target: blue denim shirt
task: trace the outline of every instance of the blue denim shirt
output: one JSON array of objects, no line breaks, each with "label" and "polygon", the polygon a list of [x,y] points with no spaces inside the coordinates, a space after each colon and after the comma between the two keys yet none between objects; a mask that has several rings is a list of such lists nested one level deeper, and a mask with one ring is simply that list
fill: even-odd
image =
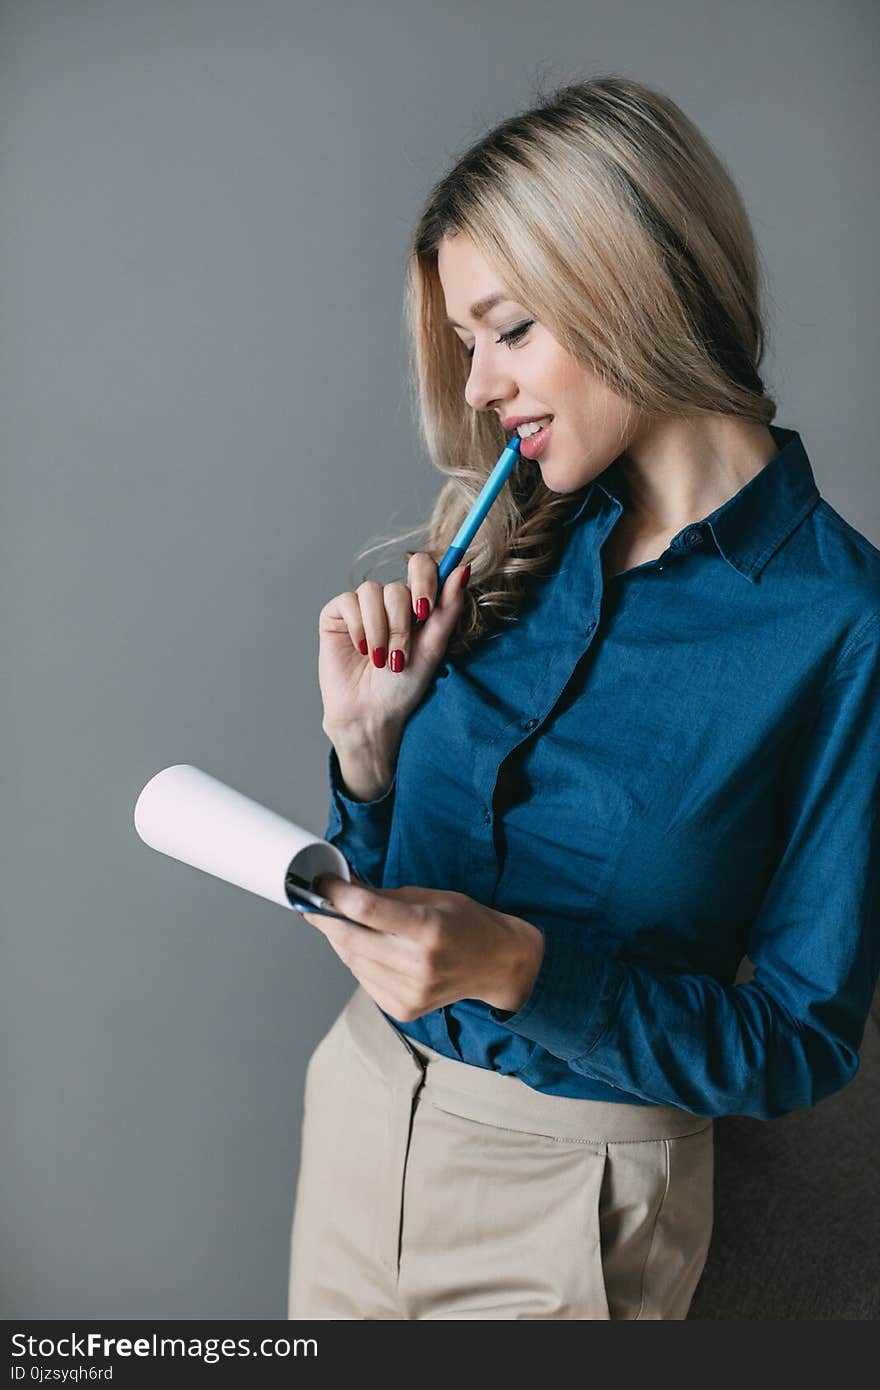
[{"label": "blue denim shirt", "polygon": [[[698,1115],[773,1117],[817,1103],[853,1078],[880,962],[880,552],[821,497],[799,433],[771,426],[778,452],[733,498],[676,535],[663,555],[603,581],[600,550],[625,506],[626,490],[618,459],[589,485],[579,509],[565,521],[562,557],[551,573],[532,577],[516,622],[484,635],[470,655],[444,661],[404,729],[393,782],[384,795],[365,803],[345,796],[335,749],[329,748],[330,810],[326,835],[368,885],[456,890],[540,928],[545,952],[530,995],[513,1014],[468,998],[392,1026],[448,1056],[518,1077],[536,1090],[562,1096],[642,1104],[670,1103]],[[734,983],[743,956],[755,967],[751,980]]]}]

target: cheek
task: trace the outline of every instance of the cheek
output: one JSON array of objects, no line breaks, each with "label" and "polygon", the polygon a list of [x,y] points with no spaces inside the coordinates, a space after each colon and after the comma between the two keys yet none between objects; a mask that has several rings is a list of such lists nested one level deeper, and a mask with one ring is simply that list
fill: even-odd
[{"label": "cheek", "polygon": [[[582,412],[593,408],[602,396],[606,393],[597,377],[585,370],[582,364],[573,362],[569,354],[563,354],[554,365],[553,377],[555,384],[552,398],[569,409],[573,408]],[[551,387],[552,383],[548,383],[548,391]]]},{"label": "cheek", "polygon": [[590,414],[594,421],[604,429],[619,431],[630,416],[629,404],[603,384],[599,379],[595,378],[591,383],[582,387],[582,399],[588,403]]}]

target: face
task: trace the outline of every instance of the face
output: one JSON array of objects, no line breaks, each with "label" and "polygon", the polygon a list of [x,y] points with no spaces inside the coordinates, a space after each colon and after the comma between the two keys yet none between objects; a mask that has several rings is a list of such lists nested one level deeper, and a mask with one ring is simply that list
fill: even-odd
[{"label": "face", "polygon": [[[495,411],[502,421],[510,417],[553,417],[545,446],[536,460],[547,488],[558,493],[572,492],[586,485],[629,447],[641,423],[638,411],[604,385],[594,372],[571,355],[520,303],[507,298],[505,288],[466,233],[444,237],[438,252],[438,269],[448,316],[458,325],[449,327],[471,351],[471,367],[464,398],[474,410]],[[471,318],[471,306],[495,292],[506,295],[480,319]]]}]

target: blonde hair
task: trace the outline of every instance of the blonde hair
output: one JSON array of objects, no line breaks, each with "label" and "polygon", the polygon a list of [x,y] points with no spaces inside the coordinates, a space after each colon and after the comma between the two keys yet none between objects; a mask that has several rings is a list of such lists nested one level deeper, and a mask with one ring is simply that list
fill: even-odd
[{"label": "blonde hair", "polygon": [[[427,532],[426,549],[438,564],[508,440],[495,413],[471,411],[463,396],[471,366],[464,345],[447,324],[436,254],[444,236],[465,232],[497,271],[504,286],[568,351],[598,374],[604,384],[640,411],[661,417],[721,413],[767,426],[777,413],[758,373],[765,349],[758,253],[744,203],[727,170],[704,136],[669,97],[634,80],[613,74],[560,87],[523,113],[509,117],[473,144],[429,193],[411,237],[405,291],[410,377],[419,432],[433,465],[446,477],[428,522],[361,552],[358,556]],[[557,562],[561,521],[579,506],[589,485],[572,495],[548,490],[536,464],[521,459],[490,510],[469,550],[472,572],[461,617],[446,654],[468,652],[494,621],[514,621],[525,589],[523,578]]]}]

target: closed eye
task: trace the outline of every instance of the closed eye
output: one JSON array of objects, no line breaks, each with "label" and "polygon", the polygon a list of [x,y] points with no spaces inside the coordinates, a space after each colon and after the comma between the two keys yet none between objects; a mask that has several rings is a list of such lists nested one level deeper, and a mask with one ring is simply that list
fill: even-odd
[{"label": "closed eye", "polygon": [[[501,334],[496,341],[499,343],[505,343],[510,344],[520,339],[528,330],[532,326],[534,321],[529,320],[506,332]],[[472,360],[474,353],[474,347],[467,350],[467,357]]]}]

